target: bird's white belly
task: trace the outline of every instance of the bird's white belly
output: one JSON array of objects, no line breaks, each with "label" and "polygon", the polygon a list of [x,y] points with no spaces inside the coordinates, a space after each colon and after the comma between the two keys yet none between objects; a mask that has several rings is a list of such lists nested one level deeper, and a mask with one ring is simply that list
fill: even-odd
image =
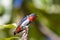
[{"label": "bird's white belly", "polygon": [[29,19],[25,20],[21,25],[22,26],[27,26],[28,22],[29,24]]}]

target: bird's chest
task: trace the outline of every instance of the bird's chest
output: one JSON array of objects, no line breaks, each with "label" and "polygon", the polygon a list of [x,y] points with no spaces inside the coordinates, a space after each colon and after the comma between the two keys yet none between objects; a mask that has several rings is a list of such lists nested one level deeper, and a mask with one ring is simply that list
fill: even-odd
[{"label": "bird's chest", "polygon": [[28,26],[29,22],[30,22],[29,19],[25,20],[21,25],[22,26]]}]

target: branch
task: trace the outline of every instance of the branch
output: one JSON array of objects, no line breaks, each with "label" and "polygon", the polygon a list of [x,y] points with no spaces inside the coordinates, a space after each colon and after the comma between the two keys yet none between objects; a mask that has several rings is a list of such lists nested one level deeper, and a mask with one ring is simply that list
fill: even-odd
[{"label": "branch", "polygon": [[23,30],[23,32],[22,36],[20,40],[27,40],[28,38],[28,28],[27,26],[25,30]]}]

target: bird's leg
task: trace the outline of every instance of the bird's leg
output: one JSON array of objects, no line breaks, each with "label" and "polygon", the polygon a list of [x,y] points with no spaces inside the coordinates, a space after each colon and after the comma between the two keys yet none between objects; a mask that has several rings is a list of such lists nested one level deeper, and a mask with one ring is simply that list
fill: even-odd
[{"label": "bird's leg", "polygon": [[21,40],[27,40],[28,38],[28,27],[26,27],[24,31],[23,29],[23,32]]}]

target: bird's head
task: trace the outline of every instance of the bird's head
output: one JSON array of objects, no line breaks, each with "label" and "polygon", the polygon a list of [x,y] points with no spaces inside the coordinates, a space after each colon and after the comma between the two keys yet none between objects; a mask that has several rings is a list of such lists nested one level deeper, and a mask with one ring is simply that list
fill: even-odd
[{"label": "bird's head", "polygon": [[30,14],[29,17],[29,19],[31,22],[35,20],[36,16],[36,14]]}]

